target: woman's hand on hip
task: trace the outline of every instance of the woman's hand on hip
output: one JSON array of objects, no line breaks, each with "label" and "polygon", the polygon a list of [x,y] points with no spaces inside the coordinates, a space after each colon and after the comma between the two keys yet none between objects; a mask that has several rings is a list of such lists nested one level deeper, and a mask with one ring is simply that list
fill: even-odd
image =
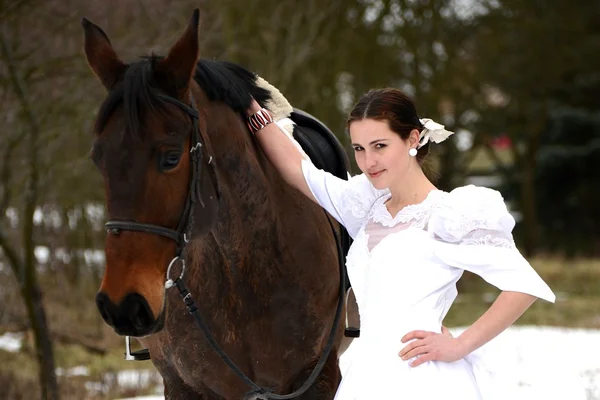
[{"label": "woman's hand on hip", "polygon": [[399,356],[404,360],[408,360],[412,358],[417,357],[410,365],[412,368],[418,366],[428,361],[436,361],[453,362],[461,359],[466,355],[461,344],[459,339],[452,336],[446,327],[442,326],[442,333],[438,333],[419,330],[408,332],[401,340],[403,344],[411,340],[414,340],[408,344],[399,352]]}]

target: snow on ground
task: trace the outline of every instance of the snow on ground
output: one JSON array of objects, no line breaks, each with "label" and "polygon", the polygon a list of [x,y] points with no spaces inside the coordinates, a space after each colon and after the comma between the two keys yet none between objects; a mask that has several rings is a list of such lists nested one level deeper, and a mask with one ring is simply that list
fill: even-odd
[{"label": "snow on ground", "polygon": [[[510,400],[529,400],[533,399],[556,400],[600,400],[600,330],[573,329],[549,327],[525,326],[519,326],[510,328],[480,350],[496,377],[504,383],[511,396]],[[352,359],[352,345],[339,362],[343,372]],[[139,397],[134,400],[164,400],[161,395],[154,397]],[[455,336],[463,332],[462,328],[450,329]]]},{"label": "snow on ground", "polygon": [[21,343],[23,335],[19,333],[9,333],[11,332],[3,334],[5,335],[0,336],[0,349],[5,351],[12,352],[18,352],[21,348]]},{"label": "snow on ground", "polygon": [[[490,369],[497,374],[498,379],[506,383],[507,388],[512,394],[511,399],[516,400],[534,399],[557,400],[600,400],[600,330],[569,329],[568,328],[533,327],[514,327],[509,329],[481,350]],[[452,332],[458,335],[463,329],[457,329]]]},{"label": "snow on ground", "polygon": [[[550,327],[528,326],[517,326],[508,329],[491,342],[476,352],[494,378],[503,384],[502,393],[507,393],[510,400],[529,400],[533,399],[556,400],[600,400],[600,330],[573,329]],[[352,360],[351,348],[342,358],[340,364],[342,370]],[[454,336],[459,335],[465,328],[450,329]]]},{"label": "snow on ground", "polygon": [[[519,326],[510,328],[489,344],[480,350],[490,370],[497,374],[496,378],[504,383],[511,394],[510,400],[529,400],[533,399],[554,400],[600,400],[600,330],[573,329],[549,327]],[[141,371],[129,370],[120,372],[115,378],[122,387],[143,386],[155,381],[156,371]],[[0,349],[14,352],[20,350],[21,336],[12,334],[0,335]],[[86,375],[86,370],[83,366],[67,371],[56,371],[63,376]],[[343,372],[352,360],[352,346],[339,362]],[[135,400],[161,400],[165,398],[159,395],[154,397],[139,397]],[[461,333],[463,328],[456,328],[451,330],[455,336]],[[90,389],[102,391],[102,387],[93,387],[94,383],[90,383]]]},{"label": "snow on ground", "polygon": [[[122,389],[138,389],[156,386],[156,393],[161,393],[163,388],[162,385],[162,379],[156,370],[122,370],[115,374],[108,374],[104,376],[103,382],[86,382],[86,388],[89,392],[98,394],[105,393],[112,387],[119,387]],[[145,398],[137,398],[137,400]]]}]

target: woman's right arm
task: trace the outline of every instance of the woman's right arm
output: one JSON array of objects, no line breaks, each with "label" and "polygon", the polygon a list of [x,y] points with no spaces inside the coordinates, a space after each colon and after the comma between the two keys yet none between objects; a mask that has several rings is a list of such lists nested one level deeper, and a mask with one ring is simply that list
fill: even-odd
[{"label": "woman's right arm", "polygon": [[[304,156],[297,148],[290,138],[278,127],[276,123],[270,123],[261,129],[255,132],[255,136],[267,158],[280,174],[286,182],[297,189],[310,199],[318,203],[311,191],[306,181],[302,168],[302,163]],[[253,99],[250,107],[248,110],[248,117],[261,110],[260,105]]]},{"label": "woman's right arm", "polygon": [[[321,206],[340,223],[345,226],[353,239],[362,226],[375,199],[383,194],[371,185],[365,175],[357,175],[347,180],[339,178],[328,172],[315,167],[310,160],[305,160],[305,155],[297,148],[297,143],[279,128],[276,123],[270,123],[254,133],[264,153],[287,183],[296,188],[309,198]],[[254,114],[262,108],[254,100],[248,111],[249,116]]]}]

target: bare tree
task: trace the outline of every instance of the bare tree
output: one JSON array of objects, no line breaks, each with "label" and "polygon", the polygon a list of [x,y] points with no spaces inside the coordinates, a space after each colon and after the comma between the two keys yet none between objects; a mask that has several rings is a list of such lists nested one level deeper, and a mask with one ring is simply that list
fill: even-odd
[{"label": "bare tree", "polygon": [[[0,245],[19,284],[21,293],[34,334],[36,347],[36,355],[40,369],[40,383],[42,390],[42,399],[59,400],[59,394],[52,345],[45,311],[42,299],[42,294],[36,273],[35,244],[33,237],[34,215],[39,195],[39,175],[38,152],[41,129],[38,119],[32,107],[32,102],[23,79],[19,70],[4,27],[0,33],[0,43],[3,61],[6,65],[12,88],[23,110],[23,117],[28,125],[28,132],[23,138],[27,144],[28,151],[27,158],[27,181],[25,188],[23,209],[22,238],[23,251],[21,252],[9,242],[4,233],[0,230]],[[3,204],[9,204],[11,193],[7,184],[5,188]],[[6,160],[10,159],[10,151],[14,150],[16,141],[9,141]],[[3,177],[7,177],[9,167],[5,166]]]}]

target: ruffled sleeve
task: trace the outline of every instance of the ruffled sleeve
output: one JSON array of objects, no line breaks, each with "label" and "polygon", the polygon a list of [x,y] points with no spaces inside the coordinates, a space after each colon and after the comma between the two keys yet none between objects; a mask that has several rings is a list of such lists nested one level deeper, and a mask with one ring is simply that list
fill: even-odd
[{"label": "ruffled sleeve", "polygon": [[556,300],[553,292],[516,248],[512,235],[512,231],[515,225],[515,220],[508,211],[500,193],[491,189],[471,185],[456,189],[447,196],[432,213],[427,229],[435,239],[434,254],[446,265],[475,273],[491,284],[504,291],[515,291],[525,293],[552,302]]},{"label": "ruffled sleeve", "polygon": [[305,179],[313,195],[319,204],[346,228],[351,237],[355,238],[367,219],[373,204],[378,197],[384,195],[388,191],[375,189],[364,174],[358,175],[345,180],[339,178],[327,172],[317,168],[310,161],[302,160],[302,168]]}]

